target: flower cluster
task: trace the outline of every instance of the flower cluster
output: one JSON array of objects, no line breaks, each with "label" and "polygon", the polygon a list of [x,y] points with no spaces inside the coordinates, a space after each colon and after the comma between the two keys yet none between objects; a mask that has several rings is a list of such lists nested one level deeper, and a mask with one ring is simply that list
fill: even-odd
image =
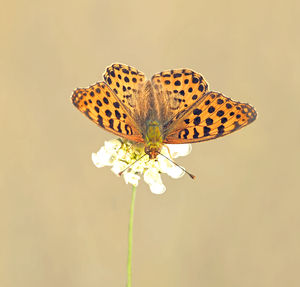
[{"label": "flower cluster", "polygon": [[[150,161],[148,155],[142,157],[144,154],[144,145],[135,143],[122,139],[115,139],[105,142],[103,147],[96,153],[92,153],[92,160],[96,167],[112,166],[111,170],[117,175],[122,172],[125,182],[137,186],[142,174],[145,182],[150,186],[150,191],[156,194],[161,194],[165,192],[166,188],[161,179],[161,173],[165,173],[174,178],[179,178],[184,175],[184,171],[165,157],[172,158],[188,155],[191,151],[191,144],[181,144],[163,145],[161,152],[164,156],[158,155],[156,159]],[[134,164],[130,168],[126,169],[130,164]]]}]

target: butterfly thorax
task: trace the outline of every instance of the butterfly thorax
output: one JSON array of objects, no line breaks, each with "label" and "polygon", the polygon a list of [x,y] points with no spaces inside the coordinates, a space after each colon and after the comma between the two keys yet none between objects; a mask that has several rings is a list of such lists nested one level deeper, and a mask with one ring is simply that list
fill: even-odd
[{"label": "butterfly thorax", "polygon": [[163,140],[159,122],[155,121],[150,121],[147,125],[146,134],[144,135],[145,147],[145,153],[148,154],[150,159],[155,159],[160,152],[162,145]]}]

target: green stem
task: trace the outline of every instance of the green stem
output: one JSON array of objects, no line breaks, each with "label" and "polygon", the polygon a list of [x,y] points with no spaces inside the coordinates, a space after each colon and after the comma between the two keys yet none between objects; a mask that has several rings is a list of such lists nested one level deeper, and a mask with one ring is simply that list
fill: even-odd
[{"label": "green stem", "polygon": [[134,212],[134,208],[136,193],[136,186],[133,186],[132,191],[132,195],[130,211],[129,227],[128,242],[128,252],[127,271],[127,287],[131,287],[132,269],[132,238],[133,222]]}]

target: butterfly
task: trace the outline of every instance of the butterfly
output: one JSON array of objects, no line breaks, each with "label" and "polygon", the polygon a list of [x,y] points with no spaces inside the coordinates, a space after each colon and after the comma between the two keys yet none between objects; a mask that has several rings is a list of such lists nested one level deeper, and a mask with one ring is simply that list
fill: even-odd
[{"label": "butterfly", "polygon": [[112,133],[132,141],[144,144],[146,153],[150,159],[155,159],[160,152],[163,144],[180,144],[200,142],[209,140],[224,136],[238,130],[254,121],[257,115],[255,109],[248,104],[235,101],[218,92],[208,91],[208,84],[200,74],[188,69],[170,70],[155,74],[148,81],[143,73],[132,67],[122,64],[114,64],[107,68],[103,76],[104,80],[93,85],[88,88],[79,88],[74,91],[71,98],[74,105],[91,120],[99,126]]}]

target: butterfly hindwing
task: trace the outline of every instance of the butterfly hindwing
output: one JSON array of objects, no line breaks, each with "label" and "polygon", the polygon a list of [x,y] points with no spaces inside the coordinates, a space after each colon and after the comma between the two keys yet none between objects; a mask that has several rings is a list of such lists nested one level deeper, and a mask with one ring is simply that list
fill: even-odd
[{"label": "butterfly hindwing", "polygon": [[72,101],[75,106],[90,119],[99,126],[121,137],[123,137],[136,142],[142,142],[143,140],[142,136],[135,126],[134,122],[131,117],[128,110],[110,88],[103,81],[88,88],[80,88],[75,90],[72,95]]},{"label": "butterfly hindwing", "polygon": [[252,106],[234,101],[217,92],[209,92],[190,108],[188,113],[187,113],[179,120],[174,124],[173,129],[165,138],[164,143],[191,143],[209,140],[229,134],[249,124],[255,120],[256,116],[256,112]]}]

